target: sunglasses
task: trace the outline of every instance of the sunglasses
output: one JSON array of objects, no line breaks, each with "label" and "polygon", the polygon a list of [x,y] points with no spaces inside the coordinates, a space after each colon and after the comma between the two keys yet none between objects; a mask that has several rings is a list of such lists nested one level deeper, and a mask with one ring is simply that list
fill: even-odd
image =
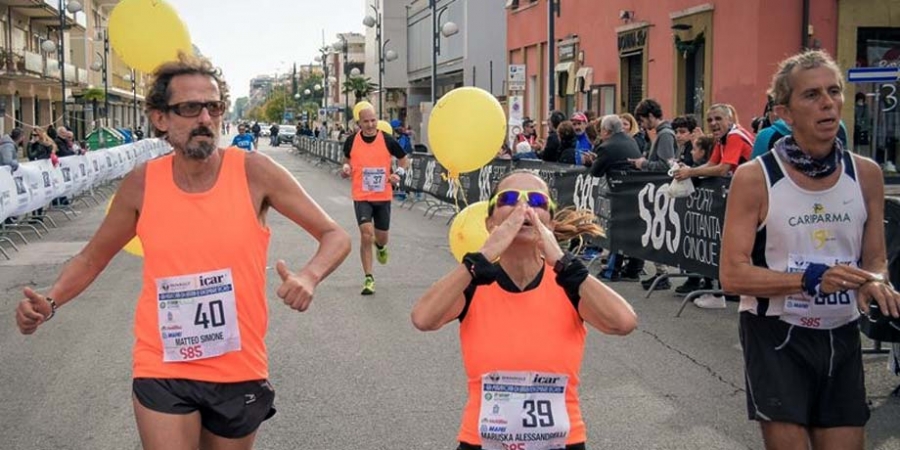
[{"label": "sunglasses", "polygon": [[227,103],[223,101],[211,101],[209,102],[184,102],[171,105],[167,105],[167,109],[182,117],[191,118],[199,116],[204,108],[206,108],[210,116],[216,117],[221,116],[227,111]]},{"label": "sunglasses", "polygon": [[528,205],[533,208],[538,208],[550,211],[554,210],[556,205],[545,192],[530,190],[504,190],[496,194],[491,200],[489,204],[490,207],[514,206],[524,197]]}]

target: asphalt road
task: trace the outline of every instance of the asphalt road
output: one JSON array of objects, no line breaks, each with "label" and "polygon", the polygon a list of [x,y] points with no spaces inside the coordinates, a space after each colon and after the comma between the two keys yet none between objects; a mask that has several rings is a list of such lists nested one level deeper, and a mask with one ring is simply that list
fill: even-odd
[{"label": "asphalt road", "polygon": [[[279,279],[272,270],[268,284],[271,317],[268,338],[271,378],[277,393],[277,415],[262,425],[256,449],[453,448],[466,390],[456,326],[452,323],[439,332],[423,333],[412,328],[408,314],[418,295],[456,264],[448,250],[446,216],[427,219],[420,208],[393,210],[389,265],[375,267],[376,295],[359,296],[363,278],[359,262],[358,241],[348,182],[336,176],[333,168],[296,155],[285,146],[273,149],[264,144],[262,150],[284,165],[327,212],[354,235],[354,249],[347,261],[318,288],[311,309],[301,314],[288,309],[274,296]],[[59,226],[0,265],[0,449],[140,449],[130,401],[132,326],[135,300],[140,288],[141,259],[125,253],[118,255],[85,293],[59,311],[53,321],[29,338],[19,334],[14,324],[14,309],[24,285],[47,289],[63,263],[83,246],[103,219],[103,208],[79,206],[80,215],[70,222],[58,215]],[[590,331],[582,371],[581,398],[591,449],[760,449],[763,445],[756,424],[746,419],[745,393],[735,305],[714,312],[689,306],[681,318],[673,318],[680,301],[669,290],[646,299],[638,283],[617,283],[613,286],[632,303],[640,317],[640,328],[627,337],[612,337]],[[900,449],[900,400],[887,395],[900,381],[887,373],[885,355],[865,356],[867,385],[873,412],[867,431],[869,449]],[[313,253],[316,243],[295,225],[273,212],[270,262],[282,259],[297,267]]]}]

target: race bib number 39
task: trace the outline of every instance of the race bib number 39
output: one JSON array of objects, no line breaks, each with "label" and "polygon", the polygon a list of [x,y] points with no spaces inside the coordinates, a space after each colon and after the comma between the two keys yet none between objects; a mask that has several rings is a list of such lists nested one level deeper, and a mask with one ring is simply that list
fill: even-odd
[{"label": "race bib number 39", "polygon": [[565,398],[568,376],[559,374],[531,372],[492,372],[482,376],[482,394],[479,427],[483,450],[544,450],[564,448],[570,427]]},{"label": "race bib number 39", "polygon": [[165,362],[191,361],[219,356],[225,353],[241,349],[240,331],[238,327],[234,289],[231,270],[226,269],[216,271],[184,276],[157,279],[158,307],[158,315]]}]

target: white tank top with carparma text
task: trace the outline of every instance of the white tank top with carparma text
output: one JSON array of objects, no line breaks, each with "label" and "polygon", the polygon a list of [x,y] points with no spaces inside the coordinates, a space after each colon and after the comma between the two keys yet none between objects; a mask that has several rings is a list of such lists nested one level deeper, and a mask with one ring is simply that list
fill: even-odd
[{"label": "white tank top with carparma text", "polygon": [[[783,161],[772,151],[757,159],[765,172],[768,194],[768,210],[766,218],[757,230],[752,253],[752,263],[757,266],[780,272],[802,272],[809,263],[860,265],[862,242],[867,215],[865,204],[852,155],[845,150],[840,168],[841,175],[834,187],[821,191],[811,191],[800,188],[788,177]],[[816,297],[803,294],[768,298],[741,296],[740,310],[763,316],[778,316],[782,320],[797,326],[818,329],[832,329],[856,320],[859,316],[855,289]]]}]

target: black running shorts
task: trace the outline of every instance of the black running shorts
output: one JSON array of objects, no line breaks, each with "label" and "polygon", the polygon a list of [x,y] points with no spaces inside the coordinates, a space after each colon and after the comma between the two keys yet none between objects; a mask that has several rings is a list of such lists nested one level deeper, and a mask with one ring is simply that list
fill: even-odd
[{"label": "black running shorts", "polygon": [[160,413],[185,415],[196,411],[200,413],[202,426],[217,436],[232,439],[242,438],[254,432],[262,422],[273,416],[276,411],[274,407],[274,389],[268,381],[262,380],[234,383],[215,383],[191,380],[176,379],[135,378],[133,382],[133,394],[144,407]]},{"label": "black running shorts", "polygon": [[377,201],[373,202],[365,201],[354,201],[354,205],[358,226],[365,223],[374,222],[374,229],[382,231],[388,231],[390,224],[391,201]]},{"label": "black running shorts", "polygon": [[858,320],[833,330],[819,330],[793,326],[775,317],[760,317],[749,312],[742,312],[740,316],[740,337],[745,359],[745,375],[748,415],[751,420],[793,423],[806,427],[823,428],[846,426],[863,427],[869,419],[870,413],[867,405]]}]

